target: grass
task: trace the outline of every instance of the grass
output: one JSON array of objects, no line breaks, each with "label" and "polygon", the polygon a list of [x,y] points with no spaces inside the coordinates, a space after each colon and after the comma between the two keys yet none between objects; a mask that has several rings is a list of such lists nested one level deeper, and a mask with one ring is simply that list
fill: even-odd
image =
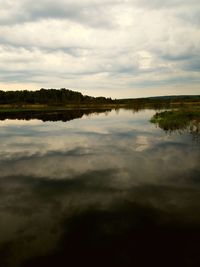
[{"label": "grass", "polygon": [[190,107],[188,108],[184,108],[156,113],[151,119],[151,122],[156,124],[162,129],[166,131],[184,130],[188,130],[192,133],[200,133],[200,107]]},{"label": "grass", "polygon": [[0,113],[6,113],[10,112],[12,113],[16,112],[40,111],[62,111],[73,110],[96,109],[115,108],[125,107],[127,105],[121,104],[83,104],[79,105],[75,104],[70,104],[62,106],[58,106],[40,105],[39,104],[29,105],[25,104],[27,105],[0,105]]}]

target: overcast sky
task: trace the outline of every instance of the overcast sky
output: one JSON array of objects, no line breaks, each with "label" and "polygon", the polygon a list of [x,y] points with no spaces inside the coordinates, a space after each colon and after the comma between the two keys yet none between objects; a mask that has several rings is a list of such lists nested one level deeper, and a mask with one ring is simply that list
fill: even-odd
[{"label": "overcast sky", "polygon": [[0,88],[8,90],[15,89],[22,89],[59,88],[63,87],[80,91],[84,94],[109,96],[114,97],[133,97],[159,95],[184,94],[200,94],[200,0],[64,0],[0,0]]}]

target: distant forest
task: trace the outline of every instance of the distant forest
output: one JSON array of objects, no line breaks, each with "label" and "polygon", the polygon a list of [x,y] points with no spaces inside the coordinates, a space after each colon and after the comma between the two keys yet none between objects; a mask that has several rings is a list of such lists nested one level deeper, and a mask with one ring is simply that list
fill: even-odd
[{"label": "distant forest", "polygon": [[174,96],[158,97],[154,97],[131,99],[114,99],[103,97],[94,97],[82,94],[82,93],[63,88],[61,89],[42,89],[35,91],[22,90],[14,91],[0,91],[0,105],[6,104],[11,105],[42,105],[55,106],[78,105],[111,105],[109,104],[120,105],[142,106],[151,105],[155,106],[164,105],[168,105],[177,103],[181,104],[182,103],[200,103],[200,95],[192,96]]},{"label": "distant forest", "polygon": [[0,91],[0,104],[39,104],[56,105],[79,104],[97,104],[112,103],[114,102],[111,98],[86,96],[79,92],[66,89],[62,88],[64,89],[42,89],[35,91],[30,91],[26,90],[20,91]]}]

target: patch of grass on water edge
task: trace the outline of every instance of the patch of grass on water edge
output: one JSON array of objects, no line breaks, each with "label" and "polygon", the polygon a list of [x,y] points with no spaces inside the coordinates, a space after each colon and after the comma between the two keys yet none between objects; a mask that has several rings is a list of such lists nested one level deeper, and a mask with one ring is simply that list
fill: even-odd
[{"label": "patch of grass on water edge", "polygon": [[195,107],[197,108],[171,110],[169,111],[165,111],[157,113],[152,117],[150,121],[153,123],[157,124],[158,126],[164,130],[169,130],[173,131],[174,130],[185,129],[188,127],[196,126],[194,127],[200,127],[200,108],[198,107],[199,108]]}]

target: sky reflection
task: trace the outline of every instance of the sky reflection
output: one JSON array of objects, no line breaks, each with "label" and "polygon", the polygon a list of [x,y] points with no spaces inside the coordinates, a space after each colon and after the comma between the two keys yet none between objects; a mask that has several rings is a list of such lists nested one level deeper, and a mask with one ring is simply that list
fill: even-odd
[{"label": "sky reflection", "polygon": [[[75,233],[80,221],[84,220],[86,224],[95,220],[95,232],[85,226],[79,230],[88,235],[93,234],[97,243],[100,237],[96,236],[96,231],[113,242],[112,236],[119,232],[123,232],[128,243],[128,235],[140,227],[150,227],[178,225],[184,226],[200,227],[200,214],[196,211],[200,209],[200,171],[199,164],[200,154],[199,147],[193,143],[189,135],[166,134],[148,122],[154,111],[147,110],[135,113],[123,109],[118,112],[113,111],[108,114],[91,115],[78,120],[63,122],[20,121],[8,121],[0,122],[1,131],[0,136],[0,192],[1,196],[0,205],[0,257],[4,267],[19,266],[23,263],[27,266],[51,266],[58,257],[64,260],[63,243],[65,248],[70,250],[67,240],[73,243],[78,238]],[[123,223],[119,218],[124,216]]]}]

